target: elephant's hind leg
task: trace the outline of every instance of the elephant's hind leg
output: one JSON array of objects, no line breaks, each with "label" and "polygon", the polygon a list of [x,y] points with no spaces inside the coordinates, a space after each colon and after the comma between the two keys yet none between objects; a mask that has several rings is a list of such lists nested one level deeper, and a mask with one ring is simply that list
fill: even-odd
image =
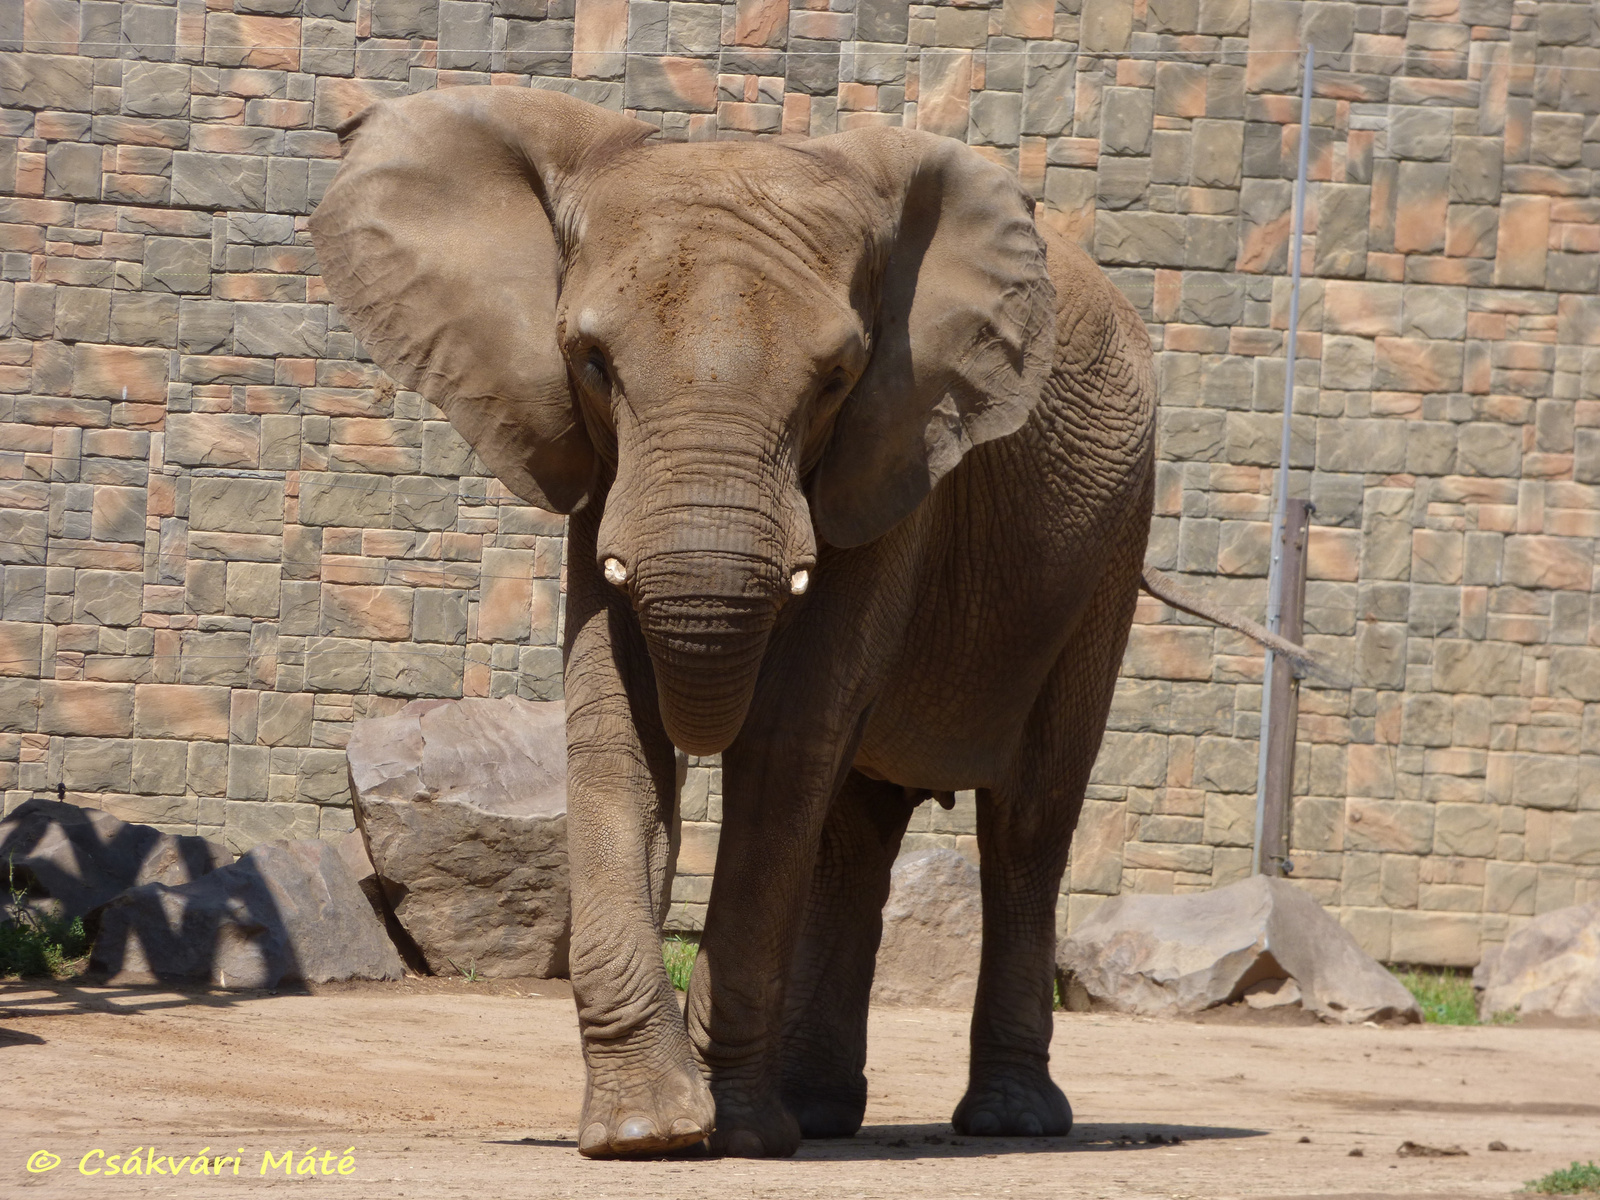
[{"label": "elephant's hind leg", "polygon": [[867,1095],[865,1075],[867,1012],[891,869],[915,803],[900,786],[871,780],[853,770],[832,804],[824,826],[788,990],[781,1047],[782,1097],[807,1139],[852,1136],[862,1124]]},{"label": "elephant's hind leg", "polygon": [[1087,783],[1099,747],[1136,595],[1137,561],[1131,572],[1113,564],[1049,677],[1030,717],[1017,756],[1000,787],[978,791],[978,830],[983,913],[981,965],[972,1024],[969,1086],[952,1119],[958,1132],[976,1136],[1066,1135],[1072,1124],[1071,1106],[1048,1072],[1053,1017],[1056,900]]}]

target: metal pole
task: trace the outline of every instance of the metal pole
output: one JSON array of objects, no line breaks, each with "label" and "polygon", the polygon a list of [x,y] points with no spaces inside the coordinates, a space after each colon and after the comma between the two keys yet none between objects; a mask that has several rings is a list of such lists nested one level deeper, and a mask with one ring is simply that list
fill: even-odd
[{"label": "metal pole", "polygon": [[[1274,633],[1281,632],[1285,577],[1283,569],[1282,539],[1288,499],[1291,428],[1298,328],[1303,232],[1314,64],[1314,47],[1307,45],[1304,59],[1297,175],[1294,197],[1293,224],[1290,252],[1291,288],[1286,348],[1286,370],[1280,452],[1276,483],[1276,499],[1271,530],[1267,628]],[[1266,821],[1267,778],[1271,731],[1271,690],[1276,655],[1269,649],[1265,657],[1261,710],[1253,870],[1257,873],[1278,873],[1263,854],[1263,834]]]}]

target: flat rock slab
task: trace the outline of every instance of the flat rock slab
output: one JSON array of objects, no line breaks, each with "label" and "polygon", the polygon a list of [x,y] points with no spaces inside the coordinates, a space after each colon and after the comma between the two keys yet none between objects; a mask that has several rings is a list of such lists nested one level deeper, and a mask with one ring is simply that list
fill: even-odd
[{"label": "flat rock slab", "polygon": [[347,749],[356,814],[378,880],[391,910],[434,973],[553,977],[567,975],[570,917],[566,835],[566,752],[564,703],[504,698],[412,701],[393,716],[356,722]]},{"label": "flat rock slab", "polygon": [[1481,1015],[1486,1019],[1500,1012],[1515,1011],[1525,1016],[1538,1014],[1564,1018],[1600,1018],[1600,901],[1546,912],[1510,937],[1502,947],[1488,950],[1473,976]]},{"label": "flat rock slab", "polygon": [[1420,1009],[1402,983],[1361,949],[1352,936],[1310,896],[1283,879],[1257,876],[1213,891],[1178,895],[1123,895],[1107,901],[1058,946],[1057,961],[1069,1007],[1162,1016],[1188,1014],[1244,999],[1256,1008],[1298,1004],[1326,1020],[1345,1023],[1388,1020],[1420,1021]]},{"label": "flat rock slab", "polygon": [[91,954],[90,969],[107,973],[110,983],[203,982],[222,988],[272,989],[282,984],[353,980],[395,980],[403,977],[403,963],[334,845],[318,841],[279,842],[258,845],[236,862],[179,887],[155,882],[129,889],[99,910],[99,931]]},{"label": "flat rock slab", "polygon": [[234,856],[222,846],[200,837],[166,834],[150,826],[125,822],[105,812],[56,801],[30,798],[0,822],[0,867],[9,862],[16,868],[19,883],[48,896],[62,917],[81,917],[131,887],[149,883],[184,885],[234,861]]},{"label": "flat rock slab", "polygon": [[954,850],[934,849],[903,855],[892,868],[890,893],[883,911],[883,933],[877,957],[871,999],[873,1004],[971,1009],[975,996],[981,946],[982,914],[978,867]]}]

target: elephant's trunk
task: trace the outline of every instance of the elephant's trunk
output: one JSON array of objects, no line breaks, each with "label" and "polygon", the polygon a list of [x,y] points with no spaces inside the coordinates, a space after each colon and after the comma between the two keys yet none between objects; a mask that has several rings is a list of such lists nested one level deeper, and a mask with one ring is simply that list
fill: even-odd
[{"label": "elephant's trunk", "polygon": [[663,723],[676,746],[692,754],[717,754],[733,741],[745,721],[769,637],[779,610],[791,593],[795,571],[814,564],[814,546],[803,496],[783,453],[773,453],[767,440],[745,452],[706,453],[719,438],[703,430],[670,432],[622,471],[611,491],[598,545],[602,561],[614,555],[627,572],[623,585],[633,602],[654,668]]}]

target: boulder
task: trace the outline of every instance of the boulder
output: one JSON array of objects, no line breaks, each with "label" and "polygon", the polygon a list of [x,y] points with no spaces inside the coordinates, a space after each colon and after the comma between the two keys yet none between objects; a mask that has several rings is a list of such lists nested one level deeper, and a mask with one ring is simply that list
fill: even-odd
[{"label": "boulder", "polygon": [[391,716],[358,721],[346,747],[356,817],[387,905],[434,973],[554,977],[567,975],[570,914],[566,841],[566,760],[564,703],[504,699],[415,700]]},{"label": "boulder", "polygon": [[402,961],[333,844],[309,840],[260,844],[237,861],[183,885],[148,883],[129,889],[98,910],[99,931],[91,953],[90,970],[104,972],[111,983],[205,983],[224,988],[275,988],[282,984],[362,979],[393,980],[403,977]]},{"label": "boulder", "polygon": [[871,1000],[875,1004],[971,1009],[975,996],[981,945],[981,894],[978,867],[954,850],[934,849],[904,854],[892,868],[890,892],[883,911],[883,933],[877,957]]},{"label": "boulder", "polygon": [[1488,950],[1473,975],[1480,1013],[1485,1020],[1500,1012],[1515,1011],[1525,1016],[1537,1014],[1566,1018],[1600,1018],[1600,901],[1546,912],[1512,935],[1501,947]]},{"label": "boulder", "polygon": [[127,823],[105,812],[46,799],[28,799],[0,822],[0,870],[8,863],[15,869],[17,886],[48,898],[54,911],[66,918],[81,917],[131,887],[149,883],[183,885],[235,861],[229,850],[200,836],[171,835],[145,825]]},{"label": "boulder", "polygon": [[1104,902],[1072,935],[1058,944],[1057,961],[1069,1008],[1090,1008],[1159,1016],[1186,1014],[1243,1000],[1255,1008],[1299,1004],[1325,1020],[1346,1023],[1383,1020],[1420,1021],[1420,1009],[1403,984],[1361,949],[1352,936],[1310,896],[1284,879],[1256,876],[1213,891],[1178,895],[1123,895]]}]

